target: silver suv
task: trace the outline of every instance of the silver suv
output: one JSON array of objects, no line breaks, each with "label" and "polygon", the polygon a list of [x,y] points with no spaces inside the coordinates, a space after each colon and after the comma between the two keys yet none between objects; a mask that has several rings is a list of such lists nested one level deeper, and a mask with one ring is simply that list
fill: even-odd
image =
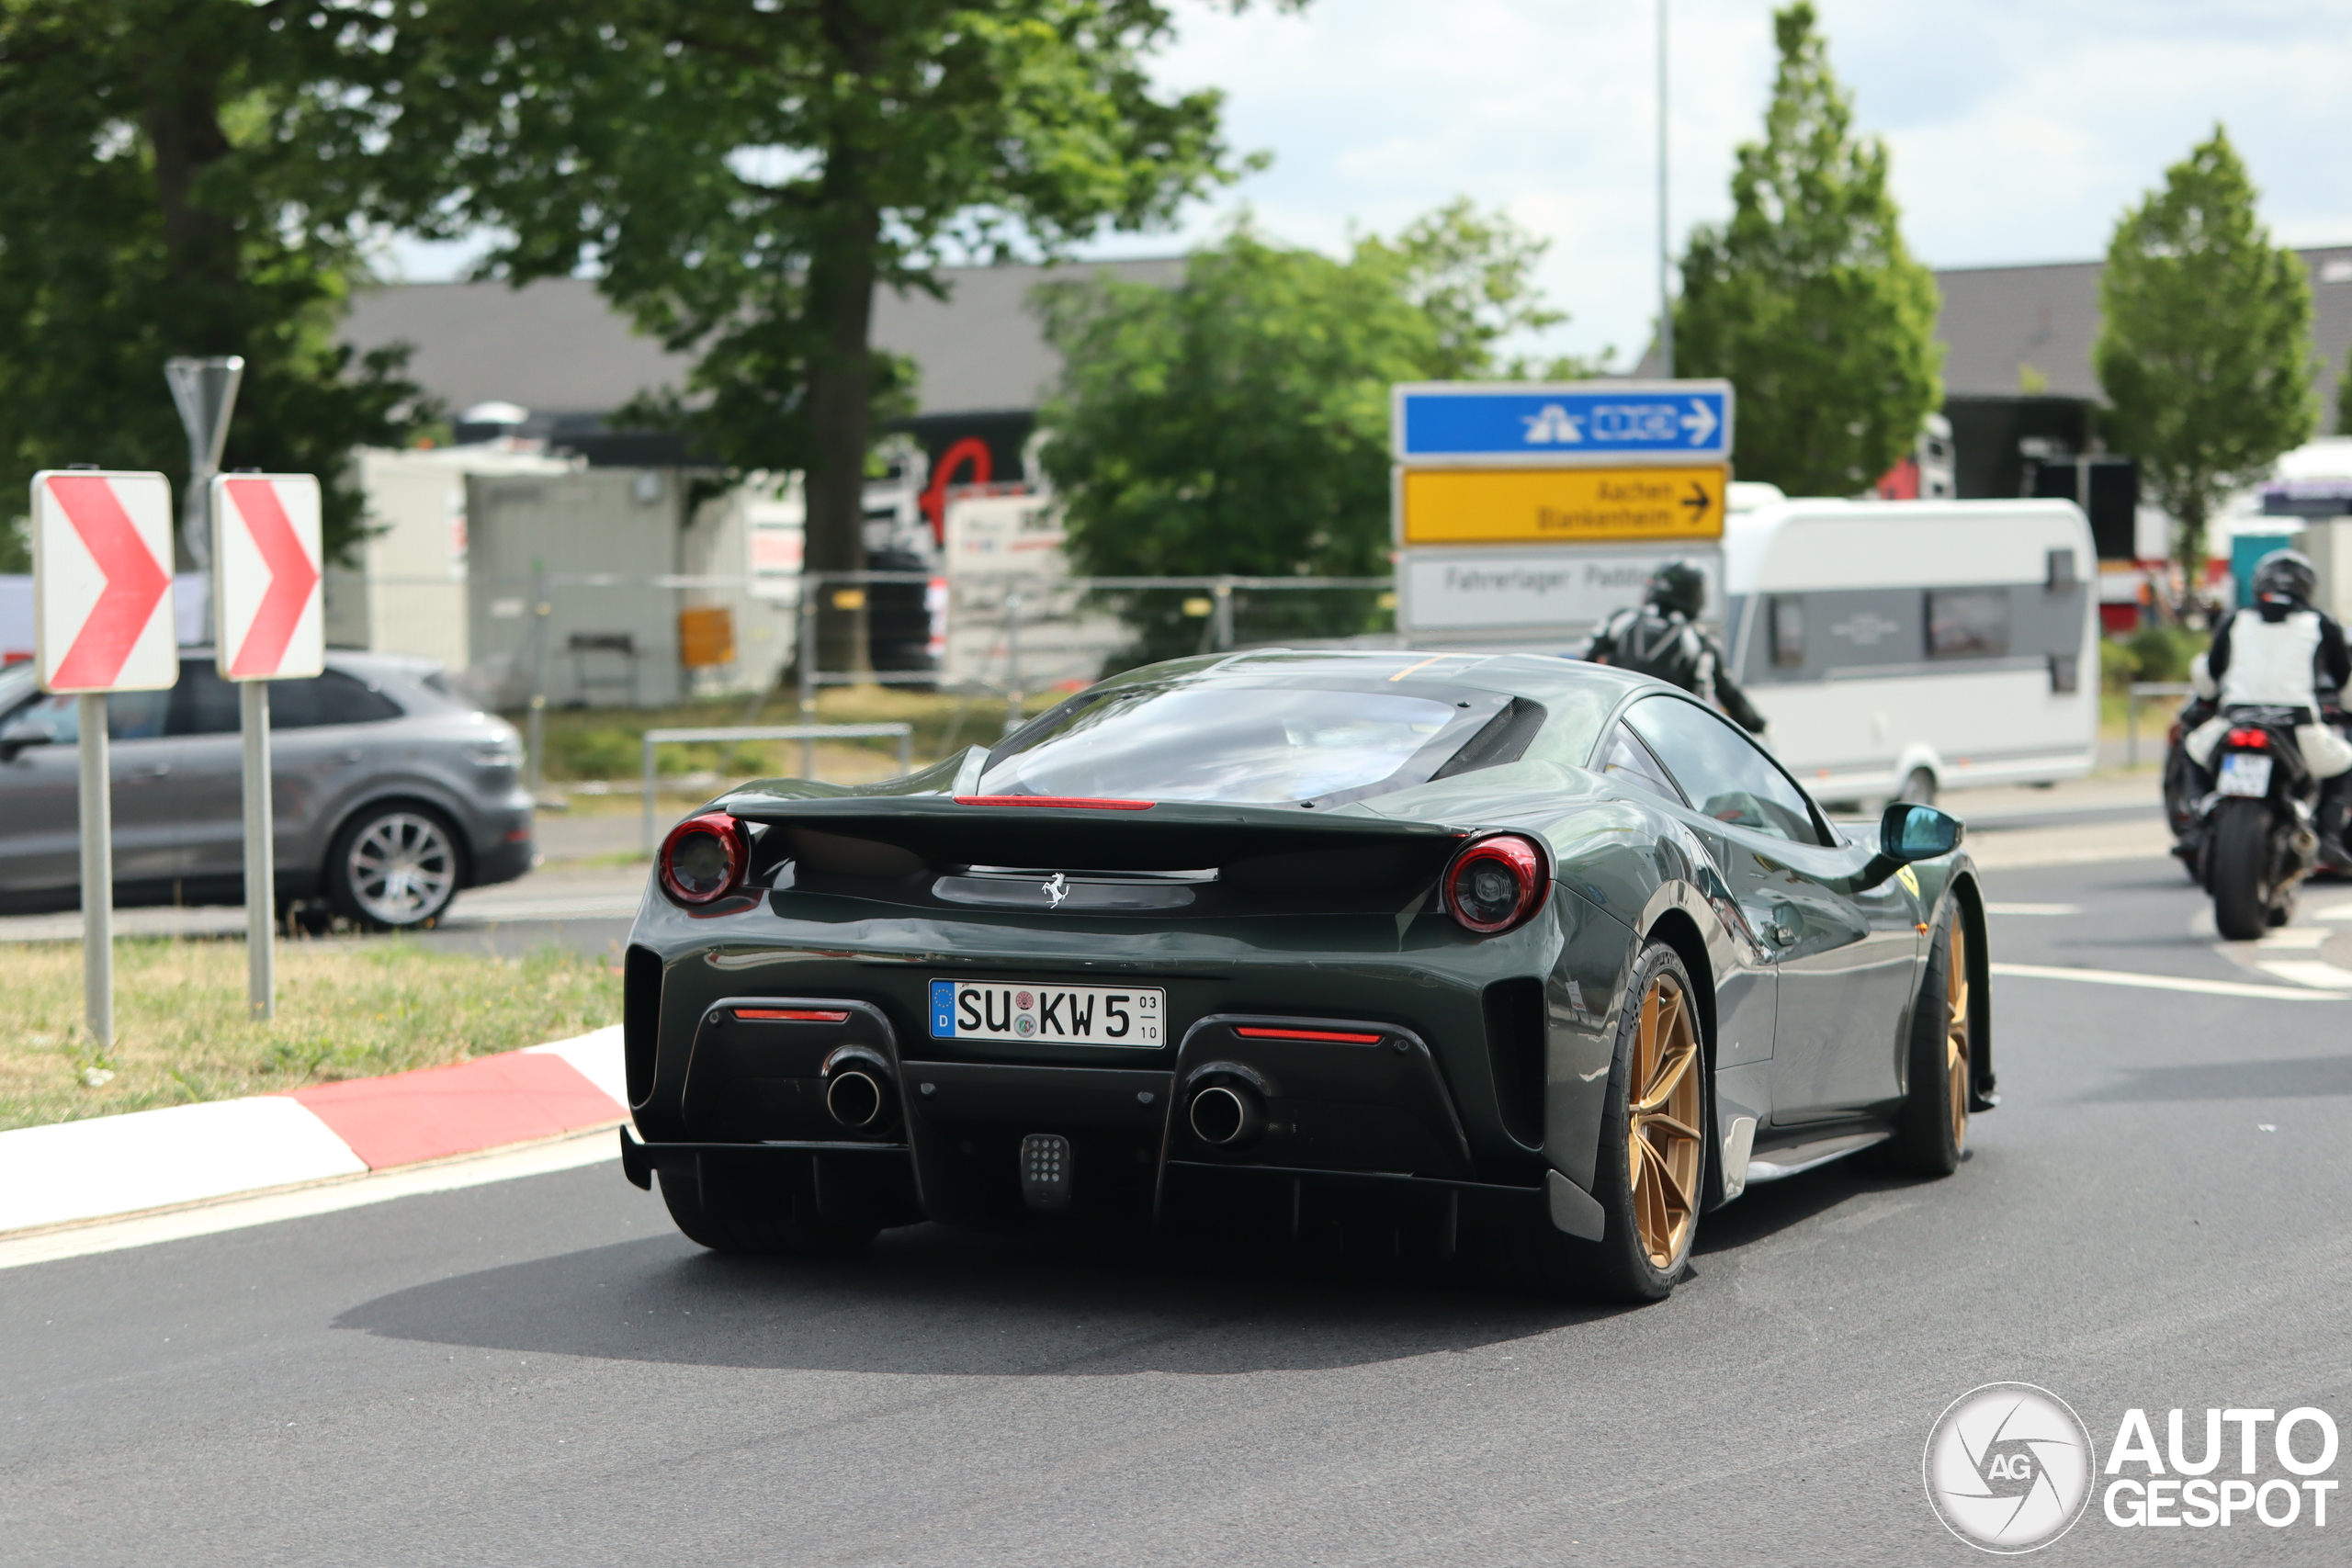
[{"label": "silver suv", "polygon": [[[331,651],[321,677],[271,682],[277,906],[314,923],[331,912],[368,930],[418,928],[435,922],[460,889],[519,877],[533,863],[533,802],[520,784],[521,741],[513,727],[453,694],[430,661]],[[173,689],[108,697],[116,899],[119,904],[243,901],[242,752],[237,690],[218,677],[210,649],[182,649],[180,681]],[[41,694],[28,662],[0,670],[0,911],[70,908],[79,905],[77,699]]]}]

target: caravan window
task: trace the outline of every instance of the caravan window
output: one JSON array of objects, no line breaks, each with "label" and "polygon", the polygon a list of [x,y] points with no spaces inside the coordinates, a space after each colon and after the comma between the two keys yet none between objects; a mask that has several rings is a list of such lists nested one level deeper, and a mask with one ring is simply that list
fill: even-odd
[{"label": "caravan window", "polygon": [[1927,651],[1930,658],[1976,658],[2006,656],[2009,646],[2009,594],[2005,588],[1927,591]]},{"label": "caravan window", "polygon": [[1804,601],[1801,595],[1774,594],[1769,600],[1769,623],[1770,659],[1773,665],[1782,667],[1801,666],[1805,659]]}]

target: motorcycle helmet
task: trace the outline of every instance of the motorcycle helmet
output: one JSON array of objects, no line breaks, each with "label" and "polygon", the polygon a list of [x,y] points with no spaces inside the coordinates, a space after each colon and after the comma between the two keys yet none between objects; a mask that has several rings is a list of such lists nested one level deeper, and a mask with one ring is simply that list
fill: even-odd
[{"label": "motorcycle helmet", "polygon": [[2293,549],[2280,549],[2263,556],[2257,563],[2252,580],[2252,594],[2257,599],[2289,599],[2307,604],[2316,588],[2317,572],[2310,558]]},{"label": "motorcycle helmet", "polygon": [[1664,563],[1652,573],[1647,585],[1647,602],[1668,611],[1678,611],[1694,620],[1703,608],[1705,594],[1705,578],[1699,569],[1683,560],[1676,559]]}]

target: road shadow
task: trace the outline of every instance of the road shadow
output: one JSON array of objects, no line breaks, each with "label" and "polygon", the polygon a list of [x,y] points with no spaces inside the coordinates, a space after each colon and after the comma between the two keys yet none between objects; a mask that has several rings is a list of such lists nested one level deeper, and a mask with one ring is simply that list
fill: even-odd
[{"label": "road shadow", "polygon": [[2118,1081],[2080,1096],[2085,1103],[2279,1100],[2352,1095],[2352,1055],[2120,1069]]},{"label": "road shadow", "polygon": [[1153,1371],[1201,1374],[1331,1370],[1496,1345],[1610,1315],[1621,1308],[1565,1306],[1445,1276],[1178,1256],[1071,1234],[991,1238],[923,1225],[888,1234],[865,1254],[841,1260],[764,1260],[702,1253],[674,1235],[618,1244],[467,1274],[384,1295],[344,1313],[335,1326],[381,1337],[457,1346],[687,1365],[941,1375],[1105,1376]]},{"label": "road shadow", "polygon": [[[1871,1163],[1875,1151],[1866,1151],[1791,1178],[1749,1187],[1739,1199],[1703,1216],[1691,1251],[1694,1258],[1734,1253],[1847,1205],[1882,1194],[1905,1192],[1936,1186],[1935,1181],[1886,1171]],[[1962,1156],[1964,1163],[1976,1157],[1973,1149]]]}]

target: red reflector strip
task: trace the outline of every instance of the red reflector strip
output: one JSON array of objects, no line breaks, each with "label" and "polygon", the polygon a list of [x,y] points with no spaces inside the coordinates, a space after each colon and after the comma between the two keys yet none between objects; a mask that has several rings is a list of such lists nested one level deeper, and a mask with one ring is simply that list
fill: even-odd
[{"label": "red reflector strip", "polygon": [[1382,1034],[1344,1032],[1237,1026],[1233,1032],[1243,1038],[1310,1041],[1363,1044],[1377,1044],[1383,1038]]},{"label": "red reflector strip", "polygon": [[741,1021],[797,1021],[824,1023],[840,1023],[847,1021],[850,1015],[846,1010],[831,1010],[788,1009],[739,1009],[732,1010],[734,1017]]},{"label": "red reflector strip", "polygon": [[1070,797],[1027,795],[976,795],[954,797],[957,805],[989,807],[1017,807],[1129,811],[1149,810],[1157,803],[1146,801],[1087,797]]}]

